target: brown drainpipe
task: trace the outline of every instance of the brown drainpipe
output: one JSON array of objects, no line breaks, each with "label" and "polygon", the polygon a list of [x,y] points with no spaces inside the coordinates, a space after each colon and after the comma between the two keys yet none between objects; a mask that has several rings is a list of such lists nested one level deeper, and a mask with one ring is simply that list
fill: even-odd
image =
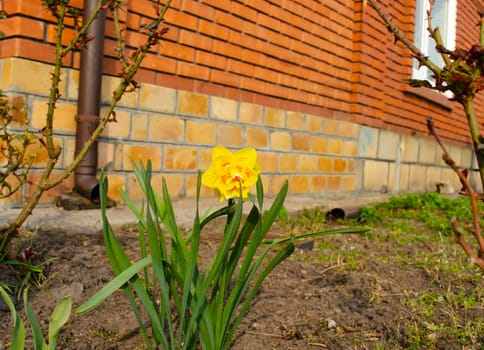
[{"label": "brown drainpipe", "polygon": [[[101,89],[104,43],[105,12],[104,10],[99,13],[97,18],[90,27],[87,33],[87,38],[94,38],[87,42],[85,46],[81,49],[80,66],[80,76],[78,106],[76,118],[77,123],[76,136],[76,143],[75,154],[77,155],[91,135],[92,131],[96,128],[99,122],[101,95]],[[99,202],[100,197],[99,192],[99,182],[96,176],[97,172],[98,154],[98,144],[96,140],[90,148],[85,157],[75,171],[75,185],[74,190],[85,197],[96,203]],[[84,0],[84,22],[85,24],[97,5],[97,0]]]}]

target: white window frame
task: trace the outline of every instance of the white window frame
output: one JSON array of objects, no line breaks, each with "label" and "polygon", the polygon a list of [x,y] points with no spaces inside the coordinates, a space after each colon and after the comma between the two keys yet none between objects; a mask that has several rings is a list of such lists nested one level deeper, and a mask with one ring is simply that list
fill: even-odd
[{"label": "white window frame", "polygon": [[[427,29],[428,27],[428,20],[427,13],[430,8],[430,0],[416,0],[414,43],[417,48],[425,55],[429,55],[429,48],[430,44],[435,45]],[[456,26],[457,0],[435,0],[435,3],[442,2],[447,2],[447,8],[445,28],[444,33],[439,23],[432,22],[433,29],[439,26],[445,47],[450,50],[455,50],[456,32]],[[416,59],[413,60],[412,79],[426,80],[433,84],[436,81],[431,77],[432,73],[427,67],[420,67],[418,62]],[[441,64],[443,67],[443,62],[433,62],[436,64]]]}]

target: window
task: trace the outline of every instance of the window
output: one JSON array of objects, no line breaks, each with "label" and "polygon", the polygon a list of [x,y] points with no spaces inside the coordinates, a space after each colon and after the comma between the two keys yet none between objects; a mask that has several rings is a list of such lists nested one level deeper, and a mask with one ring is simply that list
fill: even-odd
[{"label": "window", "polygon": [[[431,15],[431,23],[433,28],[439,27],[445,47],[451,50],[455,49],[456,12],[457,0],[435,0]],[[416,0],[415,40],[414,41],[416,47],[420,49],[423,53],[429,57],[431,61],[438,65],[443,66],[443,60],[437,52],[435,48],[435,43],[433,39],[429,37],[427,12],[430,8],[430,0]],[[433,82],[432,73],[427,67],[418,67],[418,61],[414,59],[413,66],[413,72],[412,77],[415,79],[427,80]]]}]

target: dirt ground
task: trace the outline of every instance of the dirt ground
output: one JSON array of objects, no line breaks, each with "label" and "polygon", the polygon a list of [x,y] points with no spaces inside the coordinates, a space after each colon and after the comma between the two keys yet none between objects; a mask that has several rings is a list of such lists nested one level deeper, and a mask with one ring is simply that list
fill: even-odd
[{"label": "dirt ground", "polygon": [[[316,240],[313,249],[298,249],[292,257],[277,267],[267,279],[242,325],[233,350],[298,349],[402,349],[411,347],[408,342],[407,329],[414,325],[424,325],[426,321],[408,306],[413,294],[423,290],[445,294],[448,289],[458,287],[452,275],[437,274],[425,268],[414,265],[403,265],[389,259],[383,259],[395,253],[391,243],[374,245],[367,238],[354,235],[331,237],[331,245],[320,244],[322,240]],[[44,326],[56,302],[64,295],[71,294],[76,308],[108,282],[113,276],[105,254],[101,232],[98,236],[73,234],[67,230],[63,232],[39,232],[34,242],[35,248],[42,257],[56,258],[45,269],[46,278],[38,288],[31,291],[30,300],[42,320]],[[119,292],[111,297],[97,309],[86,314],[74,315],[64,329],[58,342],[58,349],[143,349],[143,341],[138,332],[137,324],[123,293]],[[343,261],[325,260],[320,256],[331,254],[328,250],[335,246],[342,250],[353,250],[364,249],[365,258],[349,269]],[[481,349],[484,339],[477,339],[464,345],[437,339],[428,349]],[[4,304],[0,309],[0,343],[7,347],[11,334],[12,324]],[[218,226],[213,224],[202,243],[202,255],[209,256],[216,250]],[[117,233],[124,245],[133,251],[137,249],[138,241],[135,233],[128,229],[118,229]],[[470,321],[484,317],[484,309],[480,307],[467,310],[466,319]],[[464,285],[459,281],[460,288],[472,290],[482,280]],[[436,248],[428,243],[428,253],[432,254]],[[432,321],[438,324],[439,315],[434,315]],[[284,234],[275,227],[274,235]],[[5,276],[6,271],[0,271],[0,276]]]}]

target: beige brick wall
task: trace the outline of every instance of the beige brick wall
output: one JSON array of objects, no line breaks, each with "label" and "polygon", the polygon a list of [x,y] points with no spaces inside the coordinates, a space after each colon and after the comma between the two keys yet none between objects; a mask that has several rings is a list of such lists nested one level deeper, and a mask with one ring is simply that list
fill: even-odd
[{"label": "beige brick wall", "polygon": [[[324,197],[356,196],[384,192],[417,192],[435,189],[435,181],[448,180],[458,187],[458,180],[444,165],[433,140],[400,134],[359,125],[345,120],[291,111],[197,93],[161,87],[143,83],[138,91],[126,95],[116,110],[116,122],[109,123],[99,141],[99,166],[105,168],[110,181],[109,195],[116,200],[120,199],[118,189],[125,189],[134,200],[142,197],[132,171],[131,161],[151,161],[154,172],[153,180],[157,188],[161,188],[161,178],[165,177],[172,196],[194,196],[197,170],[208,168],[212,146],[221,145],[234,149],[253,147],[258,150],[266,193],[275,194],[287,178],[292,194],[309,194]],[[1,88],[7,93],[17,96],[30,119],[33,133],[42,128],[47,104],[47,87],[30,78],[34,76],[48,79],[51,66],[17,58],[1,60]],[[78,72],[66,69],[61,90],[62,95],[55,116],[55,140],[65,150],[58,168],[63,169],[73,159]],[[4,205],[19,206],[24,196],[28,196],[46,159],[42,148],[36,160],[32,176],[33,185],[26,186],[21,194],[4,200]],[[461,166],[470,167],[472,160],[471,151],[451,145],[450,151]],[[112,77],[103,77],[103,103],[107,102],[119,79]],[[70,177],[65,183],[44,196],[43,201],[52,201],[55,196],[72,189],[73,181]],[[203,189],[202,195],[212,195],[211,190]],[[21,74],[12,74],[20,70]]]},{"label": "beige brick wall", "polygon": [[[363,169],[360,174],[362,178],[362,186],[360,190],[365,193],[405,193],[409,192],[413,193],[436,190],[436,184],[440,182],[447,182],[458,190],[461,186],[458,177],[442,160],[442,152],[432,137],[425,138],[400,134],[395,132],[361,126],[359,137],[359,160],[362,164]],[[452,145],[445,145],[452,158],[462,168],[476,169],[473,152],[469,149]],[[471,172],[470,180],[476,189],[480,188],[478,176],[475,172]]]}]

